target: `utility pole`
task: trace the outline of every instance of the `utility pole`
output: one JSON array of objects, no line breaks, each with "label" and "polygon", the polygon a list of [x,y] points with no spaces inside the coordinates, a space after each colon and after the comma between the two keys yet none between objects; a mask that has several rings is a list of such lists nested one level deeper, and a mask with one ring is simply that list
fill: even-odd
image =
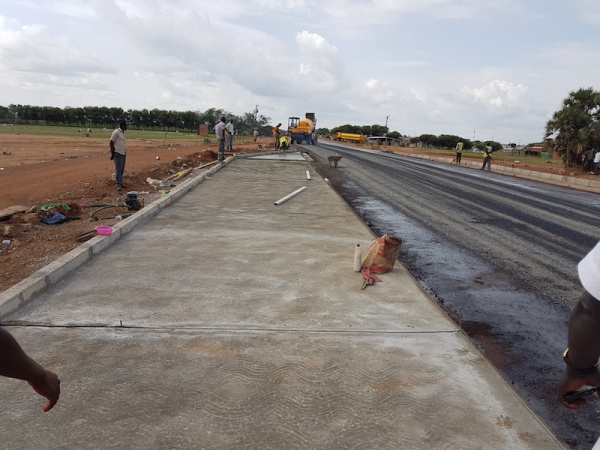
[{"label": "utility pole", "polygon": [[475,137],[476,129],[474,129],[473,132],[473,141],[475,141]]},{"label": "utility pole", "polygon": [[388,125],[388,120],[390,116],[386,116],[386,125],[385,125],[387,129]]},{"label": "utility pole", "polygon": [[256,131],[257,127],[257,116],[259,111],[258,110],[258,105],[255,105],[254,114],[254,128]]}]

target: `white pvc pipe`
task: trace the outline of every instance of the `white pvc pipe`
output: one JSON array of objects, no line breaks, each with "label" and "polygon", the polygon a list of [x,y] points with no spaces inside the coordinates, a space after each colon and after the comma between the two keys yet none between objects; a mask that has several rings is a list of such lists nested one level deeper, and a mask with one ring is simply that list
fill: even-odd
[{"label": "white pvc pipe", "polygon": [[280,205],[288,200],[292,198],[306,189],[306,186],[304,186],[299,189],[275,202],[273,204],[277,206]]},{"label": "white pvc pipe", "polygon": [[307,180],[311,180],[310,172],[308,171],[306,171]]}]

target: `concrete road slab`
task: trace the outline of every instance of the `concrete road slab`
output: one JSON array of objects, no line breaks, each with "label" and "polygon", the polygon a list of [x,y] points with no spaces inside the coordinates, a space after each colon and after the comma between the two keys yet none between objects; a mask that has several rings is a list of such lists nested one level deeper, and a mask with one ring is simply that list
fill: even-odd
[{"label": "concrete road slab", "polygon": [[[399,264],[376,284],[361,291],[361,275],[352,271],[355,244],[367,248],[373,236],[343,201],[316,173],[306,181],[307,162],[238,159],[123,237],[10,318],[10,330],[35,359],[61,376],[63,393],[58,405],[48,414],[41,413],[43,401],[22,382],[4,379],[0,385],[1,435],[6,448],[390,448],[477,448],[545,449],[561,447],[557,440]],[[278,207],[274,201],[304,186],[308,189]]]},{"label": "concrete road slab", "polygon": [[272,200],[295,190],[307,182],[299,179],[306,169],[306,164],[268,164],[256,161],[242,161],[219,173],[172,205],[147,224],[138,228],[101,255],[35,301],[12,320],[69,325],[185,326],[267,328],[436,331],[455,330],[454,325],[429,301],[423,301],[423,294],[415,283],[401,283],[407,274],[399,264],[395,271],[380,276],[382,282],[361,291],[362,276],[352,271],[355,244],[360,243],[365,250],[370,244],[370,232],[320,178],[313,180],[306,191],[280,206],[274,206]]},{"label": "concrete road slab", "polygon": [[59,403],[51,413],[41,414],[42,402],[23,383],[13,382],[2,393],[2,435],[4,448],[191,448],[230,449],[332,448],[427,449],[447,448],[478,449],[558,448],[551,435],[540,425],[487,364],[458,334],[409,334],[272,332],[124,329],[31,329],[15,331],[16,338],[29,348],[39,339],[52,342],[53,350],[65,350],[65,357],[46,361],[59,368],[64,390]]}]

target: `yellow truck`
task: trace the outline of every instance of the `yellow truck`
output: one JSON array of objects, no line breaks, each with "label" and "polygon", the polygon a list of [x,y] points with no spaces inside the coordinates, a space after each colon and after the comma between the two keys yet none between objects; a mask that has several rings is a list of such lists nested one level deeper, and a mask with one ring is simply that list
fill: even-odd
[{"label": "yellow truck", "polygon": [[332,139],[334,140],[341,141],[346,141],[360,143],[365,143],[365,136],[362,134],[357,134],[345,133],[337,132],[332,135]]},{"label": "yellow truck", "polygon": [[316,133],[316,122],[315,113],[306,113],[304,119],[300,119],[299,117],[289,117],[288,122],[288,130],[292,143],[296,143],[301,144],[305,141],[309,144],[315,145],[318,141],[318,137]]}]

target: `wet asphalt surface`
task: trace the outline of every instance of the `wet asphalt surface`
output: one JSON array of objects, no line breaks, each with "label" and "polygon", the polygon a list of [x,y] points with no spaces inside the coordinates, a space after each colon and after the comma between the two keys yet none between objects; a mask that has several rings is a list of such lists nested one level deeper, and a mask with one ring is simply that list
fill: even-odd
[{"label": "wet asphalt surface", "polygon": [[[317,170],[371,228],[376,235],[390,234],[402,237],[404,241],[399,260],[438,303],[462,328],[516,390],[549,425],[559,438],[575,449],[590,449],[600,434],[600,399],[592,400],[588,408],[581,411],[566,410],[556,400],[556,387],[565,367],[561,357],[567,343],[567,323],[572,309],[582,292],[577,273],[577,263],[600,239],[600,195],[504,176],[490,172],[383,153],[319,143],[319,146],[302,146],[315,161]],[[328,167],[327,156],[342,156],[337,168]]]}]

